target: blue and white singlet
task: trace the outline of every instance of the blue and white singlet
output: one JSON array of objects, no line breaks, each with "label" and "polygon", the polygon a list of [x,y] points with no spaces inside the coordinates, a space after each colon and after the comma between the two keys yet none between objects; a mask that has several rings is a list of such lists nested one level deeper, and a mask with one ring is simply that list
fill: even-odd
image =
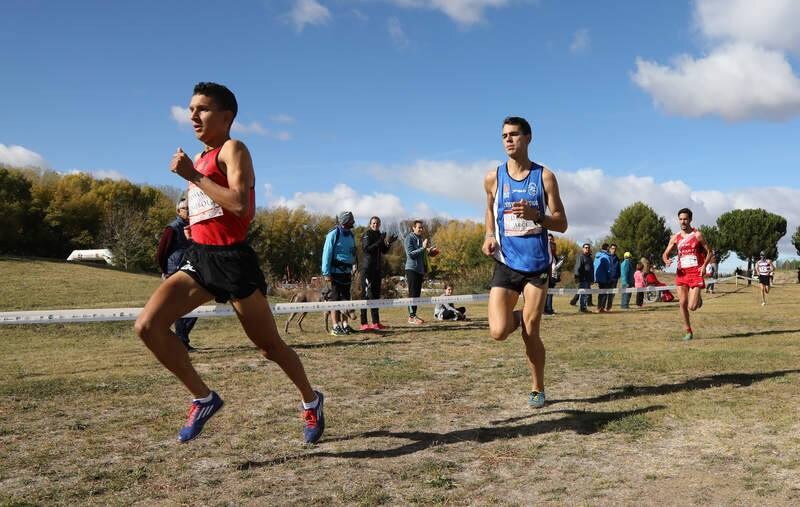
[{"label": "blue and white singlet", "polygon": [[524,199],[533,207],[538,208],[541,214],[545,215],[544,190],[542,180],[543,167],[533,162],[530,172],[524,180],[515,180],[508,175],[507,162],[497,168],[497,185],[494,204],[495,225],[495,238],[500,246],[495,252],[495,257],[498,261],[515,270],[528,273],[547,271],[550,267],[551,262],[547,231],[543,226],[532,221],[516,216],[511,212],[512,204]]}]

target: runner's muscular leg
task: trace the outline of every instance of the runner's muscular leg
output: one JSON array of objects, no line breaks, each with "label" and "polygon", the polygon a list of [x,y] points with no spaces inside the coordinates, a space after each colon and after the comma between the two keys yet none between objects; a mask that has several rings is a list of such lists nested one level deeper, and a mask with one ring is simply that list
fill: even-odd
[{"label": "runner's muscular leg", "polygon": [[527,283],[524,289],[524,302],[522,324],[522,335],[526,350],[526,354],[532,375],[532,390],[540,392],[544,390],[544,374],[546,354],[545,348],[540,336],[540,325],[547,292],[546,286],[540,287]]},{"label": "runner's muscular leg", "polygon": [[286,345],[279,335],[275,321],[266,299],[260,291],[256,290],[248,297],[238,300],[232,301],[232,305],[249,339],[261,350],[264,357],[278,364],[299,390],[303,401],[310,403],[317,397],[311,387],[301,362],[294,350]]},{"label": "runner's muscular leg", "polygon": [[505,340],[520,324],[515,317],[513,312],[519,297],[518,293],[512,290],[499,287],[492,287],[490,291],[488,309],[488,318],[490,335],[492,339],[500,341]]},{"label": "runner's muscular leg", "polygon": [[677,291],[679,299],[679,309],[684,321],[685,327],[690,328],[691,327],[690,323],[688,306],[689,304],[688,300],[689,298],[689,288],[684,285],[677,285]]},{"label": "runner's muscular leg", "polygon": [[692,287],[688,289],[688,310],[694,311],[698,308],[701,295],[700,287]]},{"label": "runner's muscular leg", "polygon": [[171,323],[212,298],[211,294],[200,286],[195,280],[185,273],[178,271],[167,279],[151,296],[135,323],[135,332],[159,361],[179,379],[196,398],[206,397],[210,391],[191,364],[187,350],[175,333],[170,330]]}]

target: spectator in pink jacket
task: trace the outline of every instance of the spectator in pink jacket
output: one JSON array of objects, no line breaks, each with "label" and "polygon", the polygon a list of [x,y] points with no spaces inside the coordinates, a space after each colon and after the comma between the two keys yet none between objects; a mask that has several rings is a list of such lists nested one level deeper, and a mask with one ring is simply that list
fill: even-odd
[{"label": "spectator in pink jacket", "polygon": [[[634,273],[634,284],[636,288],[644,288],[645,284],[643,271],[644,265],[640,261],[636,266],[636,270]],[[643,304],[644,300],[644,292],[636,292],[636,305],[640,308]]]}]

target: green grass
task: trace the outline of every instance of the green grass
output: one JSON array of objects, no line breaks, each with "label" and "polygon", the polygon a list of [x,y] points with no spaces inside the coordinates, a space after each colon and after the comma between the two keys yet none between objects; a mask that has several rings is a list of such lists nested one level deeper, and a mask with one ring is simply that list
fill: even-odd
[{"label": "green grass", "polygon": [[[547,407],[535,412],[525,405],[531,382],[519,337],[496,343],[487,337],[485,304],[468,307],[474,321],[406,326],[402,309],[381,311],[389,332],[339,337],[324,335],[320,318],[308,317],[305,334],[293,327],[286,339],[301,357],[313,383],[325,390],[328,429],[321,444],[311,447],[301,444],[297,393],[277,366],[260,357],[232,318],[200,320],[191,339],[201,350],[191,358],[205,380],[225,397],[226,405],[198,440],[182,446],[174,441],[187,409],[188,394],[133,335],[131,322],[0,327],[0,505],[65,504],[195,503],[202,497],[214,504],[473,505],[697,503],[793,505],[799,501],[800,460],[793,451],[800,443],[796,397],[800,387],[800,317],[796,311],[800,285],[778,285],[763,308],[754,289],[726,285],[693,316],[696,340],[684,344],[676,304],[654,304],[625,313],[580,316],[561,296],[554,302],[559,315],[543,320],[542,335],[547,347]],[[0,310],[92,307],[141,306],[160,281],[155,277],[54,262],[0,259]]]}]

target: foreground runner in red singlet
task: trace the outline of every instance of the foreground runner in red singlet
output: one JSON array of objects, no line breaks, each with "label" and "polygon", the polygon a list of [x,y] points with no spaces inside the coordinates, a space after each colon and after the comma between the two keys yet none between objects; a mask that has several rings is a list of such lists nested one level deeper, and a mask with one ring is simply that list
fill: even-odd
[{"label": "foreground runner in red singlet", "polygon": [[245,332],[266,358],[277,363],[299,390],[303,401],[304,439],[310,443],[318,441],[324,429],[323,395],[311,388],[302,364],[295,352],[282,341],[266,298],[266,284],[255,253],[246,242],[246,234],[255,209],[254,192],[255,175],[249,151],[243,143],[230,138],[230,129],[238,109],[234,94],[224,86],[213,83],[199,83],[194,89],[189,108],[195,135],[205,147],[194,162],[179,148],[172,159],[170,170],[189,182],[188,197],[192,244],[187,250],[179,270],[162,284],[150,298],[135,324],[136,333],[161,363],[175,375],[194,396],[187,422],[179,432],[178,441],[185,442],[199,435],[204,425],[223,405],[222,399],[204,383],[194,368],[182,343],[170,329],[171,323],[212,298],[221,303],[230,301]]},{"label": "foreground runner in red singlet", "polygon": [[678,261],[676,273],[676,283],[679,300],[680,311],[684,321],[686,333],[682,339],[690,340],[694,337],[690,322],[689,311],[694,311],[702,306],[701,291],[705,286],[704,277],[706,270],[706,266],[711,257],[711,250],[701,232],[691,227],[692,211],[686,207],[678,211],[678,221],[681,229],[671,240],[661,256],[667,267],[673,263],[669,256],[676,245],[678,252]]}]

